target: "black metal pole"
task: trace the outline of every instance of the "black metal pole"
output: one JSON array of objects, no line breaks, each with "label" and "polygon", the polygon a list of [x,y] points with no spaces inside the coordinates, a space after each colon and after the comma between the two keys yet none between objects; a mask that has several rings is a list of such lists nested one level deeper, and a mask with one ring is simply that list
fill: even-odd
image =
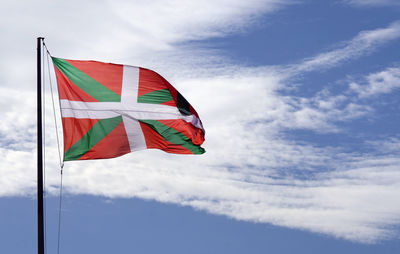
[{"label": "black metal pole", "polygon": [[44,254],[44,222],[43,189],[43,161],[42,122],[42,105],[41,72],[42,74],[41,65],[41,56],[42,42],[44,38],[38,36],[37,41],[37,210],[38,248],[38,254]]}]

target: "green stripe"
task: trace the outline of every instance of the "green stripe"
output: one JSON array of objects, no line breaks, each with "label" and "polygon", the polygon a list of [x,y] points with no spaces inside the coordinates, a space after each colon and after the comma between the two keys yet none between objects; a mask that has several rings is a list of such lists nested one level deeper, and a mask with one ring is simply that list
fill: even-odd
[{"label": "green stripe", "polygon": [[150,127],[164,138],[165,140],[188,149],[189,150],[194,154],[201,154],[205,153],[205,150],[201,147],[193,144],[191,140],[185,135],[183,133],[179,132],[176,130],[167,126],[156,120],[140,120],[140,122],[144,123]]},{"label": "green stripe", "polygon": [[64,161],[77,160],[80,158],[96,145],[100,141],[104,138],[114,129],[120,124],[122,120],[122,116],[117,116],[117,117],[105,119],[102,119],[98,122],[78,141],[65,152]]},{"label": "green stripe", "polygon": [[85,92],[97,100],[101,102],[121,102],[121,96],[120,96],[105,86],[75,67],[64,59],[52,57],[53,62],[55,66],[75,84]]},{"label": "green stripe", "polygon": [[163,90],[159,90],[148,93],[138,97],[138,102],[141,103],[159,104],[173,100],[173,98],[169,90],[167,89],[161,89]]}]

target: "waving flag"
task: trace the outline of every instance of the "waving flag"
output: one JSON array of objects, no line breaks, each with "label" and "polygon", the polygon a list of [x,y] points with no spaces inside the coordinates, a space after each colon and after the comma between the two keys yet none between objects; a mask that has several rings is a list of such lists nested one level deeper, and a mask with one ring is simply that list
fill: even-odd
[{"label": "waving flag", "polygon": [[194,109],[177,90],[156,72],[143,68],[131,66],[91,61],[68,60],[53,57],[59,92],[61,112],[64,134],[64,161],[74,160],[101,159],[117,157],[133,151],[152,148],[159,149],[169,153],[186,154],[201,154],[206,151],[199,146],[204,142],[204,129],[197,113]]}]

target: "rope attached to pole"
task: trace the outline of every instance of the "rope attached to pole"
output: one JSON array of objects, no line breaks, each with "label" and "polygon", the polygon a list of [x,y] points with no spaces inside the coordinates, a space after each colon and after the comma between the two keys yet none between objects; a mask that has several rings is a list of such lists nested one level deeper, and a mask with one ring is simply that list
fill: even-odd
[{"label": "rope attached to pole", "polygon": [[51,58],[51,55],[45,43],[43,43],[44,46],[47,52],[46,58],[47,56],[47,62],[48,72],[50,84],[51,97],[53,106],[53,111],[54,123],[56,130],[56,134],[58,153],[61,171],[64,165],[63,158],[61,158],[61,153],[59,137],[58,133],[58,127],[56,119],[57,119],[56,112],[54,96],[53,90],[53,86],[51,80],[50,64],[49,55]]},{"label": "rope attached to pole", "polygon": [[60,171],[60,177],[59,198],[58,220],[57,241],[57,254],[61,253],[60,252],[61,232],[62,205],[63,185],[63,174],[64,162],[61,154],[60,141],[58,133],[58,129],[55,102],[54,97],[53,86],[51,77],[50,66],[50,62],[49,57],[51,57],[51,55],[45,43],[43,41],[43,45],[46,50],[47,54],[46,53],[48,72],[49,82],[51,94],[52,103],[53,107],[53,113],[54,123],[56,131],[56,136],[58,152]]}]

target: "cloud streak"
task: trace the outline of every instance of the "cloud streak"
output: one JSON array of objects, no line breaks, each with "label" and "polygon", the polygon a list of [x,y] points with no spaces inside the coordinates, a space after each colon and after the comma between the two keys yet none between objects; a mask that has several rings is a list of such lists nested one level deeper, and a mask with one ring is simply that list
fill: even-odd
[{"label": "cloud streak", "polygon": [[378,28],[378,29],[360,32],[357,36],[348,42],[344,42],[337,49],[319,54],[311,58],[305,60],[299,64],[292,66],[292,71],[295,73],[299,73],[324,69],[331,68],[337,65],[342,64],[347,61],[350,61],[370,53],[384,44],[397,39],[400,38],[400,21],[396,21],[386,28]]},{"label": "cloud streak", "polygon": [[363,7],[371,7],[388,6],[400,6],[400,4],[398,1],[394,0],[346,0],[345,3],[356,6]]},{"label": "cloud streak", "polygon": [[362,98],[366,98],[374,96],[378,96],[382,94],[387,94],[391,92],[396,89],[400,88],[400,68],[396,67],[392,67],[377,73],[370,74],[366,77],[365,84],[362,85],[355,82],[350,83],[350,89],[356,93]]}]

